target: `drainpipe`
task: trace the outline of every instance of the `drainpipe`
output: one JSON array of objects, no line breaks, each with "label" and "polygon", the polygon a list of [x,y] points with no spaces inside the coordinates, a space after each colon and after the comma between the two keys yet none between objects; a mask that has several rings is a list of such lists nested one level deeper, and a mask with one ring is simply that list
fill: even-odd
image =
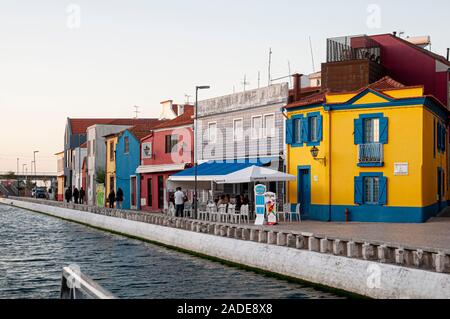
[{"label": "drainpipe", "polygon": [[328,165],[328,178],[329,188],[328,192],[329,200],[329,216],[328,221],[331,222],[332,218],[331,216],[332,212],[332,193],[331,195],[332,187],[332,168],[331,153],[332,149],[331,142],[331,122],[332,124],[331,118],[332,114],[330,109],[328,112],[328,124],[329,122],[328,129],[328,153],[327,157],[329,162]]}]

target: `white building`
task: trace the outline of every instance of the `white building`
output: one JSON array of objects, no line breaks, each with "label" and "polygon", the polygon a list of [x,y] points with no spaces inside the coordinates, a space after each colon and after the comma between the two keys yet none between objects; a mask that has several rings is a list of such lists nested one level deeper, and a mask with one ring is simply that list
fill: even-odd
[{"label": "white building", "polygon": [[88,127],[87,132],[87,178],[86,185],[87,189],[86,191],[88,203],[90,205],[95,205],[97,183],[96,180],[97,173],[101,171],[105,172],[106,164],[106,148],[104,136],[117,133],[131,127],[131,125],[101,125],[95,125]]},{"label": "white building", "polygon": [[72,153],[72,160],[71,162],[73,175],[72,182],[72,190],[76,188],[77,188],[79,191],[82,185],[82,168],[83,162],[85,158],[87,155],[87,149],[85,144],[84,144],[79,147],[75,148],[73,152]]}]

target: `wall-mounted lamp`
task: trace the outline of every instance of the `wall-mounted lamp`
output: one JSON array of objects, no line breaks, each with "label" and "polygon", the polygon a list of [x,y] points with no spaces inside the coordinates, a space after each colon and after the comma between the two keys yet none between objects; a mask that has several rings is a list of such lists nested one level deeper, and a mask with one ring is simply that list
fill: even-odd
[{"label": "wall-mounted lamp", "polygon": [[319,151],[319,150],[315,145],[310,151],[312,156],[314,160],[319,161],[321,161],[326,167],[326,157],[320,158],[318,157]]}]

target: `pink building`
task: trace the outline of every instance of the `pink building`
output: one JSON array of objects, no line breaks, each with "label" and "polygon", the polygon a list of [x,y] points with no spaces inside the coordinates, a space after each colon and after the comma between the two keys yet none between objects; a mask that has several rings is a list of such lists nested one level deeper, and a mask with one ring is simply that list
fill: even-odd
[{"label": "pink building", "polygon": [[159,211],[169,206],[168,205],[170,194],[175,190],[167,189],[167,180],[169,176],[191,166],[194,162],[193,153],[193,106],[185,105],[179,113],[180,115],[173,120],[167,121],[160,125],[156,126],[151,134],[141,139],[141,164],[136,171],[140,176],[140,191],[141,209],[148,211]]}]

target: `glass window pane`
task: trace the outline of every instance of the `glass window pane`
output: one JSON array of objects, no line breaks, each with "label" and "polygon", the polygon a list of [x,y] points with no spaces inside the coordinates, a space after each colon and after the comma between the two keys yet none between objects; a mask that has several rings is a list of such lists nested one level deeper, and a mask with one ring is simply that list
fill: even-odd
[{"label": "glass window pane", "polygon": [[266,115],[264,118],[265,136],[268,137],[272,137],[274,136],[275,126],[274,119],[274,115]]},{"label": "glass window pane", "polygon": [[317,141],[317,117],[314,116],[309,118],[309,137],[310,141],[315,142]]},{"label": "glass window pane", "polygon": [[262,126],[262,117],[260,116],[256,117],[253,117],[252,120],[252,138],[261,138]]},{"label": "glass window pane", "polygon": [[301,141],[301,119],[295,119],[294,122],[294,142],[296,143],[300,143]]}]

